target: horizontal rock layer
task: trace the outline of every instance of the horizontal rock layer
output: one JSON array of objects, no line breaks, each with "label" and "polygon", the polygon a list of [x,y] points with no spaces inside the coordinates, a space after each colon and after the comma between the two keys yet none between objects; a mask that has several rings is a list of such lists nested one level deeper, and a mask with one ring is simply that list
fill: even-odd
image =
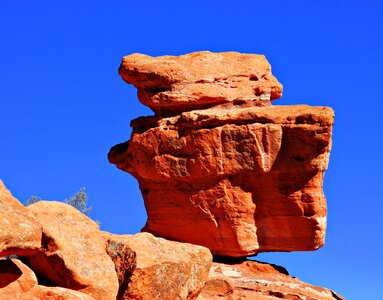
[{"label": "horizontal rock layer", "polygon": [[148,219],[144,230],[166,238],[207,246],[215,255],[232,256],[245,256],[267,251],[315,250],[323,245],[326,226],[326,203],[322,189],[323,173],[327,167],[331,145],[331,130],[333,122],[333,112],[330,108],[305,106],[239,107],[234,105],[230,108],[214,108],[186,112],[177,116],[165,118],[155,117],[139,118],[132,121],[133,133],[130,141],[114,146],[109,153],[109,160],[119,168],[132,174],[138,179],[148,214]]},{"label": "horizontal rock layer", "polygon": [[282,86],[271,73],[271,68],[264,55],[246,54],[231,52],[215,53],[204,51],[178,56],[170,56],[152,57],[141,54],[134,54],[124,57],[119,70],[121,77],[127,82],[138,88],[138,97],[141,102],[151,108],[158,115],[173,115],[181,112],[193,110],[230,102],[250,102],[254,105],[259,106],[271,105],[269,102],[282,96]]}]

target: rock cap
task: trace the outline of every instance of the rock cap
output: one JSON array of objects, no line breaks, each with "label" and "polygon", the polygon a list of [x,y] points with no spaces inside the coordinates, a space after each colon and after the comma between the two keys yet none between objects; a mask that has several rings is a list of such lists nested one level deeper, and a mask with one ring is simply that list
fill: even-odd
[{"label": "rock cap", "polygon": [[282,97],[282,86],[272,74],[270,65],[264,55],[250,54],[244,54],[236,52],[225,52],[215,53],[207,51],[202,51],[179,56],[166,56],[152,57],[147,55],[135,53],[124,57],[119,69],[119,73],[124,81],[135,86],[138,90],[138,97],[141,102],[152,109],[158,115],[173,115],[181,112],[205,108],[221,104],[233,102],[250,102],[256,106],[268,106],[272,100]]}]

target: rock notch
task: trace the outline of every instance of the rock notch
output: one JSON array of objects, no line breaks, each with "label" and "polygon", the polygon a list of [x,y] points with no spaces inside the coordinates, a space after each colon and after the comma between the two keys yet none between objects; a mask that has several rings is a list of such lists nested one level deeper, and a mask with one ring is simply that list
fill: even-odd
[{"label": "rock notch", "polygon": [[316,250],[324,244],[326,225],[326,201],[322,189],[324,172],[327,168],[331,146],[331,134],[334,115],[331,108],[300,105],[292,106],[270,106],[271,100],[281,97],[282,85],[271,75],[270,66],[264,56],[231,52],[223,53],[199,52],[177,57],[167,56],[154,58],[136,53],[124,58],[119,71],[123,79],[137,87],[140,101],[154,110],[157,115],[150,117],[141,117],[132,121],[133,132],[130,141],[113,146],[109,154],[109,161],[138,179],[148,214],[148,220],[143,230],[168,239],[192,243],[208,247],[214,255],[239,257],[251,255],[266,251]]}]

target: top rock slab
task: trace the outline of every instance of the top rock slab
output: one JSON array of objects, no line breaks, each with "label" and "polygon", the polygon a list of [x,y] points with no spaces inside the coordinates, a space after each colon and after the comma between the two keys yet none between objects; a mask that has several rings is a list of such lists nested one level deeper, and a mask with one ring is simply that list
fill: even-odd
[{"label": "top rock slab", "polygon": [[145,105],[149,107],[158,115],[174,115],[182,112],[206,108],[231,102],[257,106],[269,106],[272,100],[279,98],[282,94],[282,86],[272,74],[270,65],[264,55],[250,54],[244,54],[233,52],[212,53],[207,51],[196,52],[180,56],[168,56],[152,57],[141,54],[134,54],[125,56],[119,69],[119,73],[124,81],[135,86],[138,90],[138,98]]}]

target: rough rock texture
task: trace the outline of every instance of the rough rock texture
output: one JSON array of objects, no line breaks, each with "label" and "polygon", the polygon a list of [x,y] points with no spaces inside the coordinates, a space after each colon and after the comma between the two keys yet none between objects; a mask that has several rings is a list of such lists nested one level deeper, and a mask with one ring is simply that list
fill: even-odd
[{"label": "rough rock texture", "polygon": [[264,55],[244,54],[233,52],[215,53],[204,51],[178,56],[164,56],[155,58],[141,54],[134,54],[124,57],[118,72],[125,81],[137,87],[140,101],[151,108],[156,114],[169,115],[191,110],[209,107],[214,105],[232,102],[250,102],[254,105],[259,106],[270,105],[270,101],[279,98],[282,93],[282,86],[271,73],[271,68]]},{"label": "rough rock texture", "polygon": [[29,206],[29,208],[43,226],[43,247],[42,251],[35,255],[28,257],[28,260],[33,270],[41,276],[60,286],[80,291],[100,300],[116,299],[118,288],[118,281],[114,265],[105,248],[105,242],[101,235],[97,224],[73,207],[64,203],[40,201]]},{"label": "rough rock texture", "polygon": [[117,299],[125,299],[125,293],[127,293],[128,287],[132,273],[136,268],[137,264],[136,257],[136,253],[123,243],[116,241],[114,235],[105,233],[107,246],[106,245],[106,250],[108,254],[111,258],[114,264],[119,283],[119,289]]},{"label": "rough rock texture", "polygon": [[41,227],[30,212],[17,200],[16,200],[6,188],[0,179],[0,257],[14,254],[15,255],[29,255],[37,252],[41,245],[41,238],[42,234]]},{"label": "rough rock texture", "polygon": [[254,261],[246,261],[239,264],[233,264],[213,263],[210,272],[208,281],[196,300],[204,300],[219,299],[224,300],[255,299],[262,300],[273,299],[332,300],[336,299],[338,300],[345,299],[329,289],[310,285],[288,275],[287,271],[282,267]]},{"label": "rough rock texture", "polygon": [[205,284],[206,283],[212,260],[211,254],[209,250],[203,247],[195,245],[170,241],[161,238],[157,238],[148,233],[142,233],[134,235],[125,235],[119,236],[105,233],[105,240],[111,240],[127,246],[136,253],[137,264],[130,277],[128,288],[120,299],[160,300],[165,299],[194,299]]},{"label": "rough rock texture", "polygon": [[23,295],[19,300],[94,300],[94,298],[87,294],[77,291],[65,288],[59,287],[48,287],[39,285],[28,293]]},{"label": "rough rock texture", "polygon": [[0,299],[18,299],[21,295],[26,293],[32,289],[38,284],[37,279],[34,273],[25,265],[16,259],[8,259],[2,258],[0,261]]},{"label": "rough rock texture", "polygon": [[66,300],[90,300],[95,299],[88,295],[80,292],[58,287],[47,287],[39,285],[36,277],[32,270],[17,259],[0,259],[0,299],[8,299],[31,300],[35,299]]},{"label": "rough rock texture", "polygon": [[207,246],[215,255],[232,256],[245,256],[267,251],[315,250],[323,245],[326,227],[326,203],[322,188],[323,175],[327,167],[331,145],[331,132],[334,116],[331,108],[300,105],[293,106],[245,107],[233,105],[230,109],[221,107],[190,111],[168,118],[155,117],[139,118],[132,121],[133,132],[130,141],[114,146],[109,153],[109,160],[119,168],[132,174],[138,179],[148,214],[148,219],[144,230],[165,238]]}]

